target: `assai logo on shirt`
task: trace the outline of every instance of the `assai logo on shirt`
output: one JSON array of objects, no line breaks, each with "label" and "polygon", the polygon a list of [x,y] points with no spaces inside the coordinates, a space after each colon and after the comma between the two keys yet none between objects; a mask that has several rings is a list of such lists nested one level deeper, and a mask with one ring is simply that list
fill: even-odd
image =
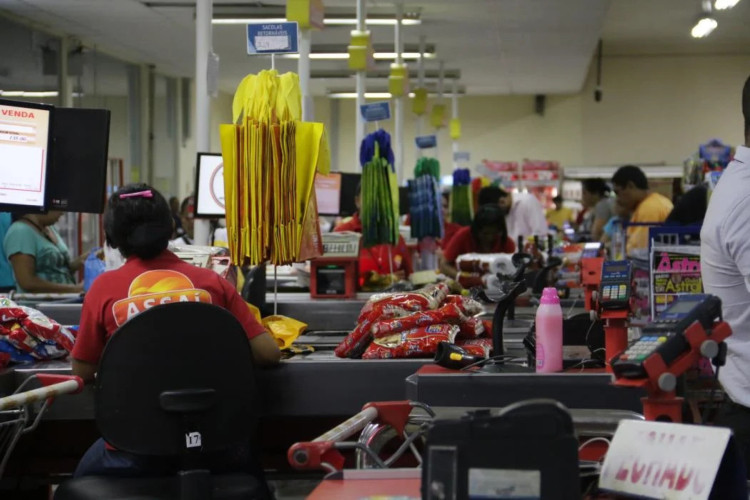
[{"label": "assai logo on shirt", "polygon": [[115,302],[112,308],[116,324],[120,326],[136,315],[154,306],[177,302],[195,302],[212,303],[210,294],[205,290],[196,288],[188,277],[179,272],[170,270],[152,270],[141,274],[131,282],[128,292],[128,297]]}]

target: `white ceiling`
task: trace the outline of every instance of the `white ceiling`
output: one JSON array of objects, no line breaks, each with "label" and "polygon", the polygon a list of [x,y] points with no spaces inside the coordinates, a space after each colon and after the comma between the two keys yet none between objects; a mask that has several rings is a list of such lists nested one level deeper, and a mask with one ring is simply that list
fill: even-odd
[{"label": "white ceiling", "polygon": [[[438,58],[444,61],[446,68],[460,71],[462,87],[470,94],[556,94],[573,93],[581,90],[598,38],[603,37],[605,55],[650,54],[750,53],[750,0],[744,0],[731,11],[716,13],[720,28],[705,40],[692,40],[689,31],[699,11],[700,0],[420,0],[406,0],[405,11],[421,11],[422,25],[403,27],[405,44],[417,44],[421,34],[435,46]],[[161,7],[149,8],[141,0],[0,0],[0,11],[33,21],[36,26],[73,35],[102,51],[128,60],[154,64],[160,73],[179,76],[193,76],[195,42],[194,11],[188,0],[160,0]],[[220,86],[231,93],[241,77],[271,65],[267,57],[248,57],[245,53],[244,26],[213,25],[214,50],[221,57]],[[38,53],[39,40],[30,40],[27,55],[14,57],[5,44],[0,44],[0,87],[26,76],[24,85],[50,85],[38,76],[41,57]],[[320,44],[348,44],[350,27],[329,27],[313,34],[313,49]],[[320,78],[313,81],[312,92],[321,95],[331,90],[352,89],[352,78]],[[105,56],[97,56],[98,89],[107,88],[107,76],[116,69]],[[371,27],[374,44],[393,44],[393,27]],[[346,61],[325,61],[313,60],[312,71],[346,70]],[[368,11],[380,13],[394,13],[393,1],[368,0]],[[354,11],[355,0],[323,0],[327,9]],[[296,69],[296,60],[277,60],[277,68],[283,71]],[[271,9],[283,10],[284,0],[266,0],[263,4]],[[368,79],[368,89],[385,88],[385,79]],[[3,75],[3,66],[16,68],[12,79]],[[215,13],[224,10],[225,0],[215,0]],[[427,69],[437,69],[437,60],[427,60]],[[382,73],[389,66],[381,61],[378,66]],[[245,2],[251,10],[261,2]]]}]

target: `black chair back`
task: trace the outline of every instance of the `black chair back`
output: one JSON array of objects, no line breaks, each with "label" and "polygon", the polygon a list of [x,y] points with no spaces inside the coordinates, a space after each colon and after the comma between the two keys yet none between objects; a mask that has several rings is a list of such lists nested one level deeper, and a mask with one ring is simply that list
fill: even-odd
[{"label": "black chair back", "polygon": [[103,438],[117,449],[140,455],[163,456],[186,456],[199,451],[203,453],[219,452],[249,441],[256,426],[260,408],[250,346],[242,325],[226,310],[214,305],[192,302],[156,306],[138,315],[119,328],[109,341],[103,353],[96,380],[95,391],[96,422]]}]

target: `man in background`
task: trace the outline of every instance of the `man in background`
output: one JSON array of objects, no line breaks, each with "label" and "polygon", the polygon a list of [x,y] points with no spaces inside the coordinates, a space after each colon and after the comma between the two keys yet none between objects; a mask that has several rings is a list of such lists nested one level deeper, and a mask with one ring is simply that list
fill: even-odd
[{"label": "man in background", "polygon": [[553,226],[560,230],[564,228],[565,224],[572,225],[574,221],[573,212],[571,208],[563,206],[563,197],[559,195],[553,198],[554,208],[548,210],[546,214],[546,218],[549,226]]},{"label": "man in background", "polygon": [[478,196],[478,203],[480,207],[485,204],[498,204],[506,217],[506,223],[508,231],[508,235],[515,243],[520,236],[528,237],[537,235],[542,236],[548,234],[548,228],[544,210],[542,205],[534,195],[529,193],[510,193],[496,186],[487,186],[480,190]]},{"label": "man in background", "polygon": [[[659,224],[665,221],[673,209],[673,204],[669,199],[658,193],[651,191],[645,174],[638,166],[626,165],[618,169],[612,178],[612,182],[618,203],[631,214],[630,223],[648,223]],[[648,226],[634,226],[627,229],[627,236],[626,253],[629,257],[633,252],[640,253],[647,251],[649,230]]]},{"label": "man in background", "polygon": [[701,271],[704,289],[708,293],[718,296],[722,301],[723,319],[731,325],[732,335],[726,340],[727,352],[726,365],[719,370],[719,379],[728,397],[715,423],[731,428],[745,456],[746,467],[750,464],[750,77],[743,86],[742,105],[744,121],[745,146],[738,146],[733,160],[726,168],[715,188],[709,202],[701,232]]}]

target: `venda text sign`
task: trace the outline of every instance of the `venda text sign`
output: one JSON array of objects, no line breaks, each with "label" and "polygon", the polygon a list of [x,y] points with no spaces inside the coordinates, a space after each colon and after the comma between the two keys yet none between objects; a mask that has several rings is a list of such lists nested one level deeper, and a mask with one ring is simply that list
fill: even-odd
[{"label": "venda text sign", "polygon": [[694,499],[699,500],[708,498],[731,434],[730,429],[722,428],[668,423],[625,420],[620,423],[606,456],[600,476],[600,488],[610,491],[663,499]]},{"label": "venda text sign", "polygon": [[294,53],[298,52],[298,22],[284,22],[282,23],[256,23],[247,25],[247,51],[248,55],[261,54],[288,53]]}]

